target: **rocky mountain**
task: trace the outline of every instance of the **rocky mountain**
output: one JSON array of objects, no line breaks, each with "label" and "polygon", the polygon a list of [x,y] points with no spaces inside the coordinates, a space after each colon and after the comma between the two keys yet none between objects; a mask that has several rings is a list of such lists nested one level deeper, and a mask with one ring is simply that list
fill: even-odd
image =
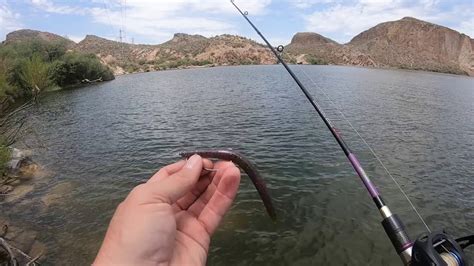
[{"label": "rocky mountain", "polygon": [[101,58],[103,62],[113,68],[116,74],[141,71],[149,71],[192,66],[197,66],[255,64],[272,64],[276,62],[269,51],[264,46],[249,39],[243,37],[231,35],[222,35],[209,38],[199,35],[191,35],[180,33],[176,33],[172,39],[164,43],[157,45],[139,45],[122,43],[105,39],[95,36],[89,35],[75,46],[75,50],[95,53]]},{"label": "rocky mountain", "polygon": [[27,41],[34,39],[40,40],[48,42],[61,42],[65,44],[69,48],[75,46],[74,42],[66,38],[53,33],[39,31],[27,29],[24,29],[11,32],[6,35],[6,39],[4,42],[5,44],[22,42]]},{"label": "rocky mountain", "polygon": [[474,40],[468,36],[448,28],[409,17],[406,17],[400,20],[382,23],[359,34],[346,44],[341,44],[315,33],[297,33],[287,47],[287,51],[296,59],[297,63],[330,64],[394,68],[434,71],[474,76]]},{"label": "rocky mountain", "polygon": [[295,60],[299,64],[324,64],[347,65],[352,65],[372,67],[378,67],[377,63],[373,61],[369,55],[360,52],[345,45],[340,44],[330,39],[316,33],[304,32],[306,33],[299,33],[295,34],[290,43],[286,48],[286,50]]},{"label": "rocky mountain", "polygon": [[400,20],[382,23],[357,35],[349,42],[348,46],[352,49],[356,50],[368,55],[381,66],[386,66],[399,68],[427,70],[441,72],[474,75],[474,40],[468,36],[448,28],[409,17],[406,17]]},{"label": "rocky mountain", "polygon": [[[474,40],[468,36],[448,28],[413,18],[406,17],[400,20],[382,23],[359,34],[346,44],[340,44],[317,33],[305,32],[295,34],[290,44],[286,46],[283,55],[290,63],[351,65],[371,67],[415,69],[469,75],[474,76]],[[20,30],[8,34],[5,43],[13,43],[36,38],[45,41],[60,41],[65,43],[70,50],[93,53],[99,56],[103,63],[111,67],[116,74],[198,66],[257,64],[274,64],[276,61],[269,50],[263,45],[244,37],[226,34],[208,38],[203,36],[178,33],[169,41],[156,45],[130,44],[113,41],[92,35],[87,35],[85,39],[77,44],[56,34],[31,30]]]}]

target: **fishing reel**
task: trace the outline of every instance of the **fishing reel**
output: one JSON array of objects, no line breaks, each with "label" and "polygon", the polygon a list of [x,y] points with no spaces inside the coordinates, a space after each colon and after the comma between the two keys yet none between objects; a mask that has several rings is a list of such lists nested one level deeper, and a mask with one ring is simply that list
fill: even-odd
[{"label": "fishing reel", "polygon": [[450,236],[443,230],[443,231],[434,232],[420,235],[415,242],[412,249],[411,266],[469,266],[466,255],[463,251],[466,247],[474,244],[474,235],[472,235],[455,239]]}]

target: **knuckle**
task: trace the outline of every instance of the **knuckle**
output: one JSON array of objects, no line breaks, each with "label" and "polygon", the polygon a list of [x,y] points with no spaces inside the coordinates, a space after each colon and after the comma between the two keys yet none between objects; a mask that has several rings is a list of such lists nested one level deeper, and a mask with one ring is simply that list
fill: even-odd
[{"label": "knuckle", "polygon": [[132,189],[132,190],[129,195],[132,199],[142,196],[145,193],[147,189],[145,184],[141,184]]}]

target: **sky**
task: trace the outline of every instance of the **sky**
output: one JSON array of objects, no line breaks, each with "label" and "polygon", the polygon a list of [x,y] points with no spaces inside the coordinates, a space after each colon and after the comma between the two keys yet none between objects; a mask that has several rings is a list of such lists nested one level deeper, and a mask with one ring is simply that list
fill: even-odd
[{"label": "sky", "polygon": [[[208,37],[226,33],[244,36],[262,42],[231,4],[229,0],[56,0],[0,0],[0,41],[4,40],[7,33],[19,29],[26,28],[55,33],[69,38],[74,41],[79,42],[89,33],[113,40],[118,40],[122,29],[122,41],[133,43],[155,44],[164,42],[172,38],[174,33],[200,34]],[[341,43],[349,42],[356,34],[382,22],[396,20],[409,16],[446,26],[474,37],[474,0],[456,0],[452,1],[432,0],[235,0],[235,3],[248,12],[249,16],[274,46],[288,44],[295,32],[316,32]]]}]

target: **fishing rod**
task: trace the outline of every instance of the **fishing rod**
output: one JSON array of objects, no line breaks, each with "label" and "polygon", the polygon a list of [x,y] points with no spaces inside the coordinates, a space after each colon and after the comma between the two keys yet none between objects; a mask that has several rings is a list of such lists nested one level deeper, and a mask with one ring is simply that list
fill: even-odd
[{"label": "fishing rod", "polygon": [[342,137],[328,119],[311,95],[292,70],[282,58],[280,54],[283,50],[283,45],[275,49],[253,23],[248,17],[248,12],[240,9],[233,0],[229,0],[232,4],[262,39],[297,84],[300,89],[318,114],[337,142],[364,185],[379,211],[383,219],[381,223],[394,248],[404,264],[416,266],[420,265],[449,266],[453,265],[462,266],[468,265],[463,249],[470,245],[474,244],[474,235],[464,237],[455,240],[444,231],[436,232],[432,232],[422,235],[413,243],[407,233],[403,223],[397,214],[392,213],[382,198],[378,190],[365,171],[356,156],[350,149]]}]

